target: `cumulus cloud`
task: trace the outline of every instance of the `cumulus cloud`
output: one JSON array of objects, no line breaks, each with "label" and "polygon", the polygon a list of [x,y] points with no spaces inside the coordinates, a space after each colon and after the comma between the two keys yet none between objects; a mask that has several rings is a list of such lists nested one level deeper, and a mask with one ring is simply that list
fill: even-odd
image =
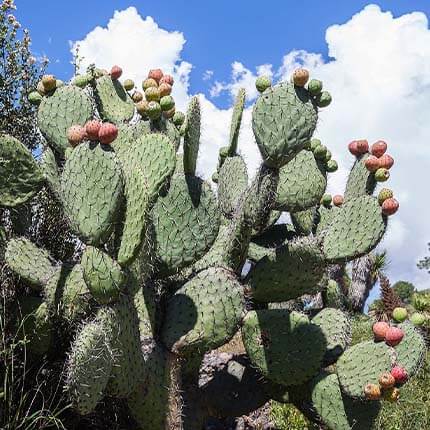
[{"label": "cumulus cloud", "polygon": [[[357,138],[366,138],[371,142],[381,138],[389,142],[389,151],[396,160],[388,186],[393,189],[400,202],[400,210],[390,222],[389,233],[382,246],[387,248],[391,262],[389,272],[393,280],[406,277],[422,288],[430,286],[430,276],[414,268],[416,261],[427,252],[426,243],[430,238],[425,215],[430,209],[425,201],[430,164],[428,145],[430,134],[427,105],[430,98],[430,33],[426,16],[422,13],[416,12],[397,17],[371,4],[344,23],[327,28],[326,37],[330,59],[326,62],[320,54],[299,50],[287,52],[278,65],[264,64],[252,70],[241,62],[232,63],[231,80],[226,82],[215,81],[208,90],[208,96],[200,94],[202,106],[202,143],[198,171],[209,178],[216,165],[219,147],[227,144],[231,110],[218,109],[213,101],[219,94],[228,93],[233,99],[239,88],[244,87],[248,94],[248,103],[257,97],[254,85],[255,78],[261,74],[269,74],[276,80],[288,79],[293,69],[299,66],[307,67],[313,76],[322,80],[333,97],[333,104],[321,112],[316,134],[330,149],[340,165],[339,172],[331,175],[329,188],[332,193],[342,193],[346,177],[353,160],[346,150],[347,141]],[[87,63],[95,62],[103,67],[109,67],[115,63],[121,64],[127,75],[139,82],[150,67],[159,65],[176,76],[175,93],[179,107],[183,109],[189,96],[189,76],[192,65],[180,57],[186,39],[181,32],[169,32],[160,28],[151,17],[142,18],[134,7],[114,14],[106,28],[97,27],[78,43]],[[251,112],[249,106],[245,111],[238,147],[249,163],[251,172],[255,172],[260,157],[252,135],[251,124]],[[213,73],[205,75],[213,80]],[[164,48],[154,50],[153,45]]]}]

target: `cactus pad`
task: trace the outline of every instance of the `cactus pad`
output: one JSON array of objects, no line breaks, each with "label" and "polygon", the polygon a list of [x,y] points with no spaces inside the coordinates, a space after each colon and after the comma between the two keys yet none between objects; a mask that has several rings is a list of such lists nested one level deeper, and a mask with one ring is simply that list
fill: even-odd
[{"label": "cactus pad", "polygon": [[315,225],[316,217],[316,208],[312,208],[297,212],[290,213],[292,224],[293,222],[294,227],[299,234],[308,235],[312,233],[314,229]]},{"label": "cactus pad", "polygon": [[283,211],[296,212],[310,208],[318,204],[325,191],[327,183],[326,175],[324,170],[316,160],[312,152],[307,150],[301,150],[293,159],[280,169],[280,174],[276,202],[274,207]]},{"label": "cactus pad", "polygon": [[228,155],[231,157],[236,155],[237,151],[238,141],[243,112],[245,104],[245,100],[246,94],[245,89],[241,88],[238,92],[233,109],[230,130],[229,140]]},{"label": "cactus pad", "polygon": [[44,177],[50,188],[53,193],[59,196],[61,191],[60,177],[54,153],[49,147],[45,147],[43,152],[41,158],[40,166],[43,173]]},{"label": "cactus pad", "polygon": [[184,173],[194,175],[195,173],[200,141],[200,122],[201,118],[199,98],[196,96],[191,99],[187,110],[186,123],[184,138],[184,147],[183,145],[184,152],[183,156],[184,168]]},{"label": "cactus pad", "polygon": [[323,250],[326,257],[329,262],[349,261],[365,254],[369,252],[375,248],[381,239],[386,229],[386,217],[382,215],[377,199],[371,196],[366,195],[350,200],[344,204],[336,211],[332,221],[329,226],[323,240]]},{"label": "cactus pad", "polygon": [[210,185],[196,176],[179,174],[175,174],[172,178],[167,195],[159,197],[153,209],[152,216],[160,272],[164,275],[174,273],[179,269],[191,264],[204,255],[216,239],[219,227],[219,217],[216,199]]},{"label": "cactus pad", "polygon": [[264,376],[272,381],[286,386],[302,384],[316,374],[320,368],[326,348],[324,336],[319,328],[308,321],[307,317],[302,314],[281,309],[251,311],[245,316],[242,331],[242,338],[248,355],[253,365],[257,367]]},{"label": "cactus pad", "polygon": [[250,273],[248,283],[251,289],[251,294],[255,300],[265,302],[280,302],[296,298],[304,294],[315,294],[320,288],[319,283],[324,274],[324,257],[316,241],[312,239],[303,238],[277,248],[274,255],[269,255],[260,260]]},{"label": "cactus pad", "polygon": [[201,272],[177,291],[168,301],[167,306],[165,325],[162,331],[162,340],[168,348],[181,354],[185,354],[199,352],[203,353],[211,349],[217,348],[225,343],[236,333],[244,311],[244,300],[243,289],[241,285],[230,271],[220,268],[210,268]]},{"label": "cactus pad", "polygon": [[91,101],[82,89],[75,86],[65,86],[56,90],[52,96],[43,98],[38,110],[38,125],[42,133],[51,146],[62,155],[70,145],[67,138],[67,130],[73,125],[79,125],[83,126],[92,116],[92,106]]},{"label": "cactus pad", "polygon": [[44,180],[42,172],[28,149],[18,140],[8,135],[0,135],[0,176],[2,179],[0,185],[0,206],[14,207],[25,202],[35,195],[42,187]]},{"label": "cactus pad", "polygon": [[345,201],[362,196],[362,195],[371,194],[374,192],[376,185],[375,175],[366,168],[365,163],[366,160],[369,156],[369,154],[365,154],[356,160],[351,170],[346,186],[344,195]]},{"label": "cactus pad", "polygon": [[293,158],[310,140],[315,129],[317,121],[317,111],[306,89],[294,87],[291,83],[281,83],[265,91],[258,99],[254,106],[252,124],[255,137],[264,162],[269,166],[280,168]]},{"label": "cactus pad", "polygon": [[75,148],[66,162],[61,179],[61,185],[64,210],[76,232],[88,243],[95,244],[103,243],[109,236],[114,226],[121,201],[123,184],[120,166],[114,152],[109,146],[86,142]]},{"label": "cactus pad", "polygon": [[370,383],[377,384],[382,373],[390,372],[395,358],[394,350],[383,343],[375,343],[372,341],[365,341],[348,348],[340,358],[337,363],[337,371],[340,383],[345,394],[355,399],[365,399],[364,390],[365,386]]}]

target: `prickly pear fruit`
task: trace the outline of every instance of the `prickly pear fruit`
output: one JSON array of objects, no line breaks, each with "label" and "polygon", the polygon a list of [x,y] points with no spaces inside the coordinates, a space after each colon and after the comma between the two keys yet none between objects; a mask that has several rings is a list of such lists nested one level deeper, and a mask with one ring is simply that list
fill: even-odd
[{"label": "prickly pear fruit", "polygon": [[168,111],[174,108],[175,104],[174,100],[172,96],[165,96],[160,99],[160,104],[162,111]]},{"label": "prickly pear fruit", "polygon": [[148,103],[146,113],[149,118],[153,120],[158,119],[161,115],[162,111],[159,103],[155,101],[152,101]]},{"label": "prickly pear fruit", "polygon": [[381,391],[379,386],[378,385],[369,383],[365,386],[364,391],[365,397],[369,400],[379,400],[381,397]]},{"label": "prickly pear fruit", "polygon": [[166,74],[164,74],[160,80],[159,84],[167,84],[171,87],[172,87],[174,83],[174,79],[173,76]]},{"label": "prickly pear fruit", "polygon": [[384,392],[383,395],[384,400],[386,400],[390,402],[397,402],[400,397],[400,391],[398,388],[392,387]]},{"label": "prickly pear fruit", "polygon": [[28,99],[31,104],[36,105],[40,104],[40,103],[42,100],[42,95],[37,91],[33,91],[28,95]]},{"label": "prickly pear fruit", "polygon": [[53,91],[56,87],[56,80],[54,76],[52,75],[44,75],[41,80],[43,86],[45,91],[48,92]]},{"label": "prickly pear fruit", "polygon": [[148,74],[148,78],[153,79],[158,83],[156,84],[158,84],[163,76],[163,73],[161,69],[151,69]]},{"label": "prickly pear fruit", "polygon": [[122,73],[122,68],[116,65],[115,65],[111,68],[110,75],[112,79],[113,80],[117,80],[121,77]]},{"label": "prickly pear fruit", "polygon": [[408,375],[406,371],[403,367],[399,366],[394,366],[391,371],[391,375],[395,378],[396,382],[396,384],[404,384],[408,379]]},{"label": "prickly pear fruit", "polygon": [[348,145],[348,149],[352,155],[357,156],[361,155],[358,149],[357,142],[356,140],[353,141],[351,141]]},{"label": "prickly pear fruit", "polygon": [[376,172],[380,166],[379,160],[376,156],[370,155],[365,161],[365,167],[371,172]]},{"label": "prickly pear fruit", "polygon": [[424,315],[422,313],[416,312],[411,315],[410,320],[415,326],[421,326],[425,323],[426,319]]},{"label": "prickly pear fruit", "polygon": [[385,168],[379,168],[375,173],[375,180],[378,182],[384,182],[388,180],[390,176],[390,175],[389,171]]},{"label": "prickly pear fruit", "polygon": [[371,154],[378,158],[379,158],[385,153],[387,149],[387,143],[381,140],[378,140],[378,141],[373,144],[372,144],[370,152],[371,152]]},{"label": "prickly pear fruit", "polygon": [[369,146],[368,141],[364,139],[361,139],[356,141],[357,143],[357,149],[359,153],[359,154],[363,154],[369,151]]},{"label": "prickly pear fruit", "polygon": [[183,112],[177,111],[176,111],[173,117],[173,122],[176,126],[180,126],[184,123],[185,119],[185,116]]},{"label": "prickly pear fruit", "polygon": [[394,386],[396,381],[394,377],[388,372],[386,372],[381,375],[379,379],[379,384],[381,388],[381,389],[385,390],[390,388]]},{"label": "prickly pear fruit", "polygon": [[99,141],[103,144],[109,144],[115,140],[118,134],[118,129],[114,124],[108,123],[103,123],[100,128],[99,131],[98,135]]},{"label": "prickly pear fruit", "polygon": [[148,102],[145,100],[143,100],[137,103],[136,104],[136,109],[139,114],[143,116],[147,114],[146,113],[148,108]]},{"label": "prickly pear fruit", "polygon": [[330,207],[332,200],[332,196],[329,194],[324,194],[321,199],[321,204],[326,207]]},{"label": "prickly pear fruit", "polygon": [[293,77],[292,77],[294,85],[298,87],[304,87],[308,81],[309,79],[309,71],[303,68],[297,68],[293,73]]},{"label": "prickly pear fruit", "polygon": [[406,320],[408,316],[407,310],[403,307],[396,307],[393,311],[392,316],[393,314],[393,319],[397,322],[402,322]]},{"label": "prickly pear fruit", "polygon": [[264,92],[264,91],[272,86],[272,82],[269,76],[259,76],[256,80],[255,84],[257,89],[260,93]]},{"label": "prickly pear fruit", "polygon": [[99,136],[99,131],[102,124],[100,121],[96,120],[90,120],[92,121],[88,121],[85,125],[85,129],[87,136],[90,140],[98,140]]},{"label": "prickly pear fruit", "polygon": [[375,342],[376,341],[381,341],[385,339],[386,332],[387,332],[390,327],[388,323],[386,322],[381,321],[373,324],[372,328],[374,335]]},{"label": "prickly pear fruit", "polygon": [[378,196],[378,201],[381,206],[382,206],[383,202],[388,199],[393,197],[393,191],[387,188],[382,188],[379,193]]},{"label": "prickly pear fruit", "polygon": [[397,212],[398,208],[399,208],[399,204],[397,200],[393,198],[389,198],[382,203],[382,210],[383,214],[388,216],[392,215]]},{"label": "prickly pear fruit", "polygon": [[338,207],[339,207],[343,204],[344,200],[344,197],[341,195],[336,195],[334,196],[333,197],[333,204]]},{"label": "prickly pear fruit", "polygon": [[397,327],[391,327],[386,331],[385,336],[385,342],[390,346],[395,346],[399,344],[402,340],[404,336],[404,334],[403,330]]},{"label": "prickly pear fruit", "polygon": [[148,102],[154,101],[158,102],[160,99],[160,92],[158,88],[159,87],[150,87],[145,90],[145,97]]},{"label": "prickly pear fruit", "polygon": [[384,154],[379,158],[380,166],[381,167],[388,169],[389,169],[393,166],[394,162],[394,159],[388,154]]},{"label": "prickly pear fruit", "polygon": [[131,79],[126,79],[123,84],[123,86],[125,89],[125,90],[129,91],[133,89],[135,85],[133,80]]},{"label": "prickly pear fruit", "polygon": [[172,86],[167,83],[166,83],[162,82],[164,83],[160,83],[159,88],[161,98],[162,97],[170,95],[172,90]]},{"label": "prickly pear fruit", "polygon": [[335,160],[331,159],[328,162],[327,160],[326,168],[327,172],[334,172],[338,170],[338,164]]},{"label": "prickly pear fruit", "polygon": [[315,79],[313,79],[309,81],[308,86],[308,90],[311,95],[316,96],[320,94],[322,90],[323,86],[323,85],[322,81]]},{"label": "prickly pear fruit", "polygon": [[89,83],[90,79],[90,77],[86,74],[82,75],[76,75],[73,80],[72,83],[74,85],[80,88],[84,88]]},{"label": "prickly pear fruit", "polygon": [[139,91],[135,91],[132,96],[132,100],[136,103],[138,103],[143,100],[143,94]]},{"label": "prickly pear fruit", "polygon": [[78,145],[85,139],[86,133],[85,129],[82,126],[78,125],[72,125],[67,131],[67,138],[71,146],[74,147]]},{"label": "prickly pear fruit", "polygon": [[142,87],[145,92],[146,90],[147,89],[151,87],[158,87],[158,85],[157,81],[151,78],[150,78],[143,80]]},{"label": "prickly pear fruit", "polygon": [[324,160],[326,156],[327,152],[327,148],[323,145],[318,145],[313,151],[315,158],[320,160]]},{"label": "prickly pear fruit", "polygon": [[318,107],[322,108],[326,107],[330,105],[332,100],[331,94],[327,91],[322,91],[316,98],[316,103]]}]

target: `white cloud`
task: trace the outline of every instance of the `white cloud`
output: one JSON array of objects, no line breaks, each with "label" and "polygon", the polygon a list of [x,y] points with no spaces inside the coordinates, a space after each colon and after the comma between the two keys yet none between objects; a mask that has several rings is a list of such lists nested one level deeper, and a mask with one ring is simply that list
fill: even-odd
[{"label": "white cloud", "polygon": [[[383,245],[388,248],[391,264],[390,273],[393,279],[406,278],[417,282],[420,287],[429,286],[430,276],[415,268],[416,261],[427,252],[426,243],[430,238],[426,216],[430,208],[425,198],[430,169],[430,157],[428,147],[430,140],[430,127],[428,105],[430,98],[430,33],[426,16],[422,13],[416,12],[394,18],[390,12],[384,12],[377,6],[371,4],[355,15],[346,23],[329,27],[326,34],[330,60],[326,62],[320,54],[297,50],[285,54],[278,67],[265,63],[253,71],[241,62],[233,62],[230,82],[215,81],[209,90],[211,97],[226,93],[233,97],[241,87],[246,88],[249,102],[257,96],[254,84],[257,75],[270,74],[276,80],[289,78],[292,70],[298,66],[304,66],[310,70],[313,77],[321,79],[334,98],[332,105],[322,110],[316,134],[330,149],[340,165],[339,171],[331,176],[329,189],[333,193],[342,192],[346,177],[353,160],[345,146],[354,138],[367,138],[371,142],[381,138],[389,142],[389,151],[396,160],[388,186],[393,189],[400,202],[400,209],[390,222],[390,231]],[[117,62],[125,71],[124,75],[140,82],[149,68],[159,66],[175,75],[177,82],[174,88],[178,106],[183,109],[189,94],[189,76],[192,65],[180,57],[186,39],[181,32],[169,32],[159,27],[151,17],[142,18],[133,7],[115,13],[106,28],[97,27],[80,42],[80,52],[88,61],[108,68]],[[209,178],[216,166],[219,146],[227,145],[231,110],[218,109],[205,95],[200,95],[202,106],[202,142],[198,171]],[[250,171],[254,173],[259,161],[259,155],[251,131],[251,110],[246,108],[238,147],[250,163]],[[204,75],[212,79],[212,72]]]}]

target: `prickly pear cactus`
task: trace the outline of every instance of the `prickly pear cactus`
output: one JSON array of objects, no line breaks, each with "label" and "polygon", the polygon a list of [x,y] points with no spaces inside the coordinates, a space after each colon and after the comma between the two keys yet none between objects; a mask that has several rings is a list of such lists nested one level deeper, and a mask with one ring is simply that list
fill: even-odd
[{"label": "prickly pear cactus", "polygon": [[[259,77],[256,87],[261,93],[252,110],[252,126],[263,162],[255,177],[249,184],[247,168],[237,146],[246,92],[240,89],[233,111],[228,146],[221,148],[214,182],[218,182],[218,189],[195,173],[200,141],[201,110],[198,96],[191,99],[186,116],[177,110],[170,94],[174,80],[159,69],[152,69],[142,84],[145,95],[133,91],[134,83],[128,79],[121,83],[122,69],[115,65],[109,73],[94,68],[61,87],[44,90],[42,80],[37,98],[39,127],[47,142],[40,162],[11,136],[0,136],[0,206],[10,209],[33,203],[42,188],[49,188],[61,202],[64,215],[75,234],[76,253],[71,260],[55,261],[47,250],[18,235],[9,237],[4,252],[5,262],[27,288],[28,295],[20,297],[17,318],[20,335],[28,340],[28,349],[35,357],[44,355],[57,345],[67,345],[65,389],[78,414],[91,414],[105,396],[123,399],[140,429],[201,429],[208,417],[246,414],[271,398],[289,400],[332,430],[370,427],[383,393],[381,375],[393,371],[398,379],[400,366],[409,379],[419,369],[424,346],[419,333],[409,324],[401,325],[405,339],[394,346],[392,338],[350,346],[350,321],[345,311],[327,307],[314,316],[283,308],[285,301],[327,292],[329,266],[348,262],[374,249],[385,233],[389,217],[399,206],[390,193],[374,198],[376,181],[387,178],[388,169],[369,162],[367,141],[353,141],[349,148],[357,158],[346,186],[345,199],[325,194],[327,176],[338,168],[329,151],[314,135],[320,109],[332,101],[319,80],[306,84],[310,73],[300,68],[290,81],[271,86],[270,79]],[[216,350],[235,337],[241,339],[244,347],[241,359]],[[289,211],[293,225],[279,222],[281,214]],[[232,389],[236,393],[233,401],[224,401]],[[176,154],[182,140],[183,155]]]}]

